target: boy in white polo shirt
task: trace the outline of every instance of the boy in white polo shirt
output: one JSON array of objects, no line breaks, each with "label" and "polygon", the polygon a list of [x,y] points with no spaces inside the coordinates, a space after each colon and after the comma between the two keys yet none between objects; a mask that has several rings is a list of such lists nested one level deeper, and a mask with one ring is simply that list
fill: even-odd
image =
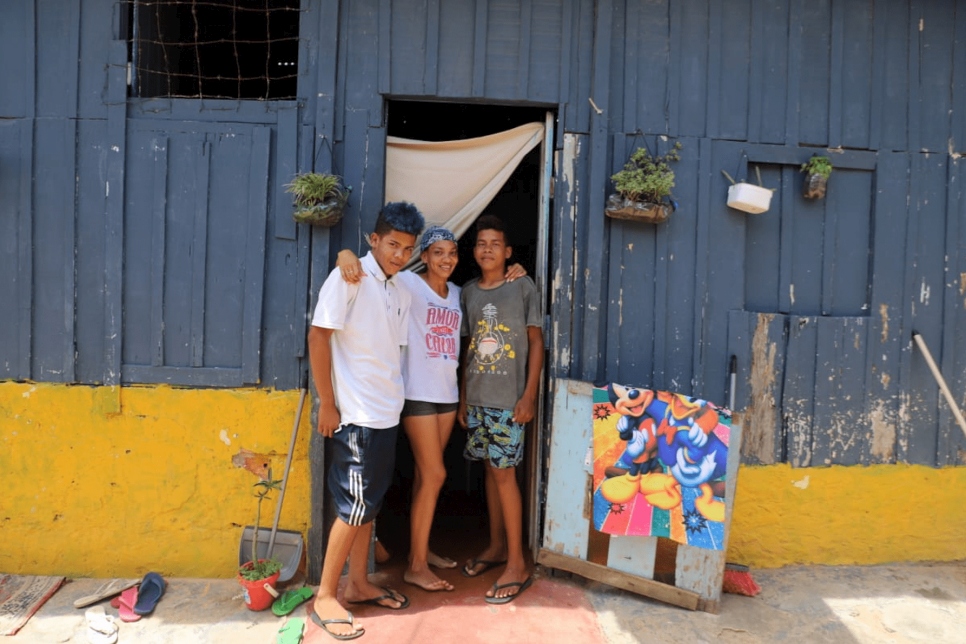
[{"label": "boy in white polo shirt", "polygon": [[367,561],[373,523],[393,474],[397,428],[405,397],[401,372],[401,346],[407,344],[409,293],[394,281],[395,274],[408,262],[425,220],[413,204],[397,202],[384,205],[370,238],[371,252],[361,259],[363,270],[371,277],[348,285],[335,268],[323,284],[308,336],[311,367],[320,401],[317,430],[326,438],[333,457],[326,484],[338,514],[328,539],[319,589],[310,616],[318,626],[337,639],[354,639],[365,632],[336,600],[338,582],[347,558],[350,566],[344,595],[348,603],[372,604],[391,609],[402,609],[409,605],[407,597],[389,588],[376,586],[368,581]]}]

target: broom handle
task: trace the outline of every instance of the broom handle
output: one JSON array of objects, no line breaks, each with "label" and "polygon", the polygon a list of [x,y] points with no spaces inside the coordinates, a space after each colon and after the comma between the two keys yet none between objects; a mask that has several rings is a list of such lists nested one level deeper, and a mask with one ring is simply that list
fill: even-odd
[{"label": "broom handle", "polygon": [[[285,470],[277,503],[273,525],[270,536],[267,553],[267,557],[271,558],[273,551],[283,501],[287,484],[291,464],[295,448],[297,435],[307,390],[307,386],[304,382],[300,390],[300,396],[286,461]],[[255,538],[257,541],[257,534]]]},{"label": "broom handle", "polygon": [[924,340],[919,333],[913,332],[913,338],[923,355],[948,404],[952,411],[962,431],[966,434],[966,420],[963,415],[953,397]]}]

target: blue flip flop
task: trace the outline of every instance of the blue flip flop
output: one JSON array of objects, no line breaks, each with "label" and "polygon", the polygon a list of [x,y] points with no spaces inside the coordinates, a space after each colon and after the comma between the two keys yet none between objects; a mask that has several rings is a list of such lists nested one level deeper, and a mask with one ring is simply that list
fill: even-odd
[{"label": "blue flip flop", "polygon": [[140,584],[138,591],[136,604],[132,607],[133,612],[138,615],[148,615],[154,610],[161,597],[165,593],[166,582],[158,573],[150,572],[145,575]]}]

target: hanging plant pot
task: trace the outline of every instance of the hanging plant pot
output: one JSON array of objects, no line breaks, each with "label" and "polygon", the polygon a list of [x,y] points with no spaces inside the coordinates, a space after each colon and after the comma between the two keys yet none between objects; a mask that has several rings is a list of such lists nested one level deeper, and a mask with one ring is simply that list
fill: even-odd
[{"label": "hanging plant pot", "polygon": [[321,203],[296,209],[293,214],[293,219],[299,223],[305,223],[316,226],[330,227],[336,224],[342,219],[347,199],[347,194],[343,197],[332,197],[327,199]]},{"label": "hanging plant pot", "polygon": [[666,221],[669,217],[671,210],[670,205],[635,201],[624,198],[616,193],[609,196],[605,210],[605,214],[612,218],[637,221],[656,224]]},{"label": "hanging plant pot", "polygon": [[772,192],[770,189],[748,183],[740,182],[730,186],[728,190],[727,206],[736,209],[753,214],[759,214],[765,212],[769,209],[772,196]]},{"label": "hanging plant pot", "polygon": [[812,200],[825,198],[826,193],[828,177],[817,173],[810,173],[805,176],[803,184],[803,197]]}]

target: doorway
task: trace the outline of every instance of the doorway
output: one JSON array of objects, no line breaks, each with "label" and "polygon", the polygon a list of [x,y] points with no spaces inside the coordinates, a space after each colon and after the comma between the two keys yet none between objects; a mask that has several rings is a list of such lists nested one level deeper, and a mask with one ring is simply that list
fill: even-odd
[{"label": "doorway", "polygon": [[[544,138],[544,144],[533,149],[525,156],[499,192],[480,214],[494,214],[503,220],[513,251],[510,263],[519,262],[536,282],[544,300],[543,311],[548,310],[545,276],[537,273],[548,270],[547,241],[550,237],[548,213],[549,204],[546,186],[549,182],[548,170],[552,154]],[[447,477],[439,498],[430,543],[432,551],[461,563],[485,547],[488,531],[483,464],[466,462],[462,455],[466,433],[456,424],[444,454]],[[528,123],[539,122],[553,126],[553,118],[544,107],[504,106],[398,100],[387,103],[387,132],[388,136],[425,141],[447,141],[469,139],[505,131]],[[414,474],[414,460],[406,434],[400,430],[397,445],[395,479],[387,495],[377,528],[378,536],[390,552],[403,558],[409,550],[409,507]],[[535,526],[539,526],[536,497],[538,461],[531,457],[537,447],[529,431],[526,457],[517,474],[524,500],[524,543],[533,543]],[[451,280],[460,286],[479,274],[472,253],[474,234],[472,229],[459,240],[459,264]]]}]

